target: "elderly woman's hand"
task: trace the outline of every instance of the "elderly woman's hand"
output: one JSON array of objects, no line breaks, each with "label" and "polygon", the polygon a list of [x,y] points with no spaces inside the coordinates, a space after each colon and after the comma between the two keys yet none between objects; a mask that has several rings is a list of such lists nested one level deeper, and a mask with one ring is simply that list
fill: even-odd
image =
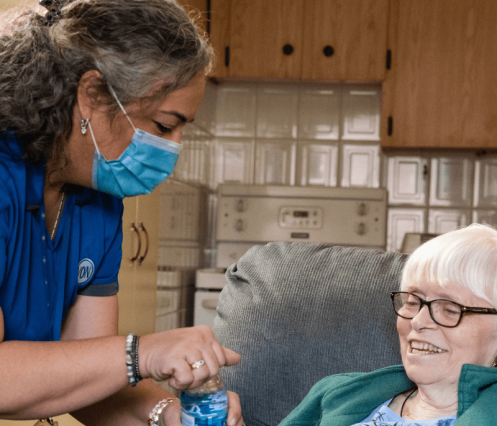
[{"label": "elderly woman's hand", "polygon": [[[159,422],[159,426],[181,426],[181,407],[179,398],[167,406],[163,412]],[[240,399],[236,393],[228,391],[228,411],[227,426],[240,426],[244,425],[241,413]]]},{"label": "elderly woman's hand", "polygon": [[139,345],[139,368],[141,375],[145,378],[151,378],[159,382],[167,380],[170,386],[177,389],[197,388],[207,379],[217,374],[220,367],[237,364],[240,360],[240,356],[235,352],[220,345],[211,328],[203,325],[189,328],[176,329],[141,337]]}]

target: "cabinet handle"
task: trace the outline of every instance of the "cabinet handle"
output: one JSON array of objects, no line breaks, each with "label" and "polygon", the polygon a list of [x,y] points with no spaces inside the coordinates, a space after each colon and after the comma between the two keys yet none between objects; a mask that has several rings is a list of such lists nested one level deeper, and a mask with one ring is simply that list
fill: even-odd
[{"label": "cabinet handle", "polygon": [[140,227],[143,232],[145,233],[146,241],[145,251],[143,255],[143,256],[140,257],[139,262],[140,267],[142,263],[145,259],[148,253],[149,245],[149,238],[148,233],[146,229],[143,224],[144,223],[140,223]]},{"label": "cabinet handle", "polygon": [[327,57],[331,57],[334,53],[334,48],[330,45],[326,45],[323,49],[323,54]]},{"label": "cabinet handle", "polygon": [[291,55],[294,51],[294,50],[293,46],[289,44],[285,44],[283,47],[283,53],[288,56],[289,55]]},{"label": "cabinet handle", "polygon": [[141,250],[141,237],[139,232],[134,223],[135,222],[133,222],[130,229],[131,231],[136,233],[138,238],[138,247],[135,256],[130,258],[129,260],[132,262],[134,262],[138,257]]}]

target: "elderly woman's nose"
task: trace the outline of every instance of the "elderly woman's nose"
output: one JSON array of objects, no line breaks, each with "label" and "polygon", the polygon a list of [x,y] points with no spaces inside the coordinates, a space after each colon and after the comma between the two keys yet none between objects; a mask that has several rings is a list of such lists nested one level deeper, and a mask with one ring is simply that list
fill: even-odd
[{"label": "elderly woman's nose", "polygon": [[414,329],[429,327],[437,326],[437,325],[433,320],[430,314],[429,308],[425,304],[420,310],[416,316],[411,320],[411,323]]}]

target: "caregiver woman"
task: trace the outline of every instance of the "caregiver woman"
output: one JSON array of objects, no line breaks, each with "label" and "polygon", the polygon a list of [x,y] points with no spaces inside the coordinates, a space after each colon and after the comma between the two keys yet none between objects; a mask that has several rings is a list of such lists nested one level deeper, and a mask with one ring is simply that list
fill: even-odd
[{"label": "caregiver woman", "polygon": [[[185,124],[193,120],[203,97],[206,71],[211,62],[211,50],[183,10],[173,0],[73,0],[41,0],[48,10],[43,14],[29,13],[2,25],[5,34],[0,40],[0,342],[0,419],[38,419],[69,412],[86,425],[101,425],[180,424],[179,401],[148,379],[168,382],[175,388],[197,387],[203,380],[216,374],[220,366],[239,363],[239,355],[221,346],[207,326],[179,329],[138,338],[117,336],[117,279],[121,258],[123,197],[148,193],[172,172],[180,150],[180,133]],[[238,396],[230,393],[229,425],[242,425]],[[94,273],[78,281],[80,262],[92,262]]]},{"label": "caregiver woman", "polygon": [[384,368],[370,373],[355,373],[330,376],[317,383],[298,407],[282,422],[281,426],[299,425],[344,426],[402,426],[492,426],[497,424],[497,370],[495,366],[497,351],[497,231],[489,226],[475,224],[468,227],[447,233],[429,241],[413,252],[404,267],[400,291],[391,293],[394,310],[398,316],[397,323],[403,365]]}]

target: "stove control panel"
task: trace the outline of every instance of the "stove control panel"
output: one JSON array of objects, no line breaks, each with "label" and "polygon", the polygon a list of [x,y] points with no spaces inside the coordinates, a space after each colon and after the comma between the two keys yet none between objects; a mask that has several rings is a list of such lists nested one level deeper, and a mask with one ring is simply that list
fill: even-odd
[{"label": "stove control panel", "polygon": [[247,185],[220,185],[218,192],[218,215],[216,237],[217,242],[250,242],[257,243],[273,241],[307,241],[352,246],[365,246],[385,249],[386,240],[387,189],[343,188],[321,188]]}]

